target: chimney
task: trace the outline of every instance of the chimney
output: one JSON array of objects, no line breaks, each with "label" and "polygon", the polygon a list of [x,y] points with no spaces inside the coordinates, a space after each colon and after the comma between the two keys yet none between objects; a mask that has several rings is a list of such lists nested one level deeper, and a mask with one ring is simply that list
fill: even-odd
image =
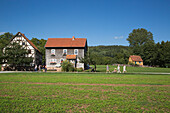
[{"label": "chimney", "polygon": [[74,37],[73,35],[72,40],[75,40],[75,36]]}]

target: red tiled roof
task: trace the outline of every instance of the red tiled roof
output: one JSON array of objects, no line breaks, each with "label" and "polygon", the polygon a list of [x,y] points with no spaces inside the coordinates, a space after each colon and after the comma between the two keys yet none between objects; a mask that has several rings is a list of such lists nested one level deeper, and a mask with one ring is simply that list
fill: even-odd
[{"label": "red tiled roof", "polygon": [[76,59],[76,55],[68,55],[67,54],[66,59]]},{"label": "red tiled roof", "polygon": [[45,46],[46,47],[85,47],[86,45],[86,38],[75,38],[73,35],[73,38],[48,38],[47,42]]},{"label": "red tiled roof", "polygon": [[129,57],[133,60],[131,61],[143,61],[141,57],[142,56],[132,55]]},{"label": "red tiled roof", "polygon": [[18,32],[12,39],[12,40],[20,33],[27,41],[32,47],[33,45],[33,49],[34,48],[40,52],[41,53],[39,49],[28,39],[25,35],[20,32]]}]

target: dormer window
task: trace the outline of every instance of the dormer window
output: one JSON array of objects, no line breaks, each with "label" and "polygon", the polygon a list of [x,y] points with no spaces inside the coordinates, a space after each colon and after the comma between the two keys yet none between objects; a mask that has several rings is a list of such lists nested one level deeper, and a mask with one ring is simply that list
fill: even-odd
[{"label": "dormer window", "polygon": [[51,49],[51,55],[55,55],[55,49]]},{"label": "dormer window", "polygon": [[67,49],[63,49],[63,56],[66,56],[67,54]]},{"label": "dormer window", "polygon": [[74,55],[78,55],[78,49],[74,49]]}]

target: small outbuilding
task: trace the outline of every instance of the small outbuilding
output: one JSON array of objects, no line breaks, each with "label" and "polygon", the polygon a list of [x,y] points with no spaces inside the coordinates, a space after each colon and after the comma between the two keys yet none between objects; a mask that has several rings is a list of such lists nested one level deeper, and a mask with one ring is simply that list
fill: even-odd
[{"label": "small outbuilding", "polygon": [[129,57],[129,64],[132,63],[138,65],[143,66],[143,61],[141,57],[142,56],[132,55]]}]

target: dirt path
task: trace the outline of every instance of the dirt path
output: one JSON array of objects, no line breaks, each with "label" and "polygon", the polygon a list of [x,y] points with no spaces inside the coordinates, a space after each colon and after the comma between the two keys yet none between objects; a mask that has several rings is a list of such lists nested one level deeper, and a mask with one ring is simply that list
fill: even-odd
[{"label": "dirt path", "polygon": [[170,85],[155,85],[141,84],[96,84],[82,83],[48,83],[34,82],[36,83],[32,82],[0,82],[1,83],[13,83],[28,84],[39,84],[54,85],[82,85],[97,86],[139,86],[143,87],[147,86],[154,87],[154,86],[159,87],[170,87]]}]

